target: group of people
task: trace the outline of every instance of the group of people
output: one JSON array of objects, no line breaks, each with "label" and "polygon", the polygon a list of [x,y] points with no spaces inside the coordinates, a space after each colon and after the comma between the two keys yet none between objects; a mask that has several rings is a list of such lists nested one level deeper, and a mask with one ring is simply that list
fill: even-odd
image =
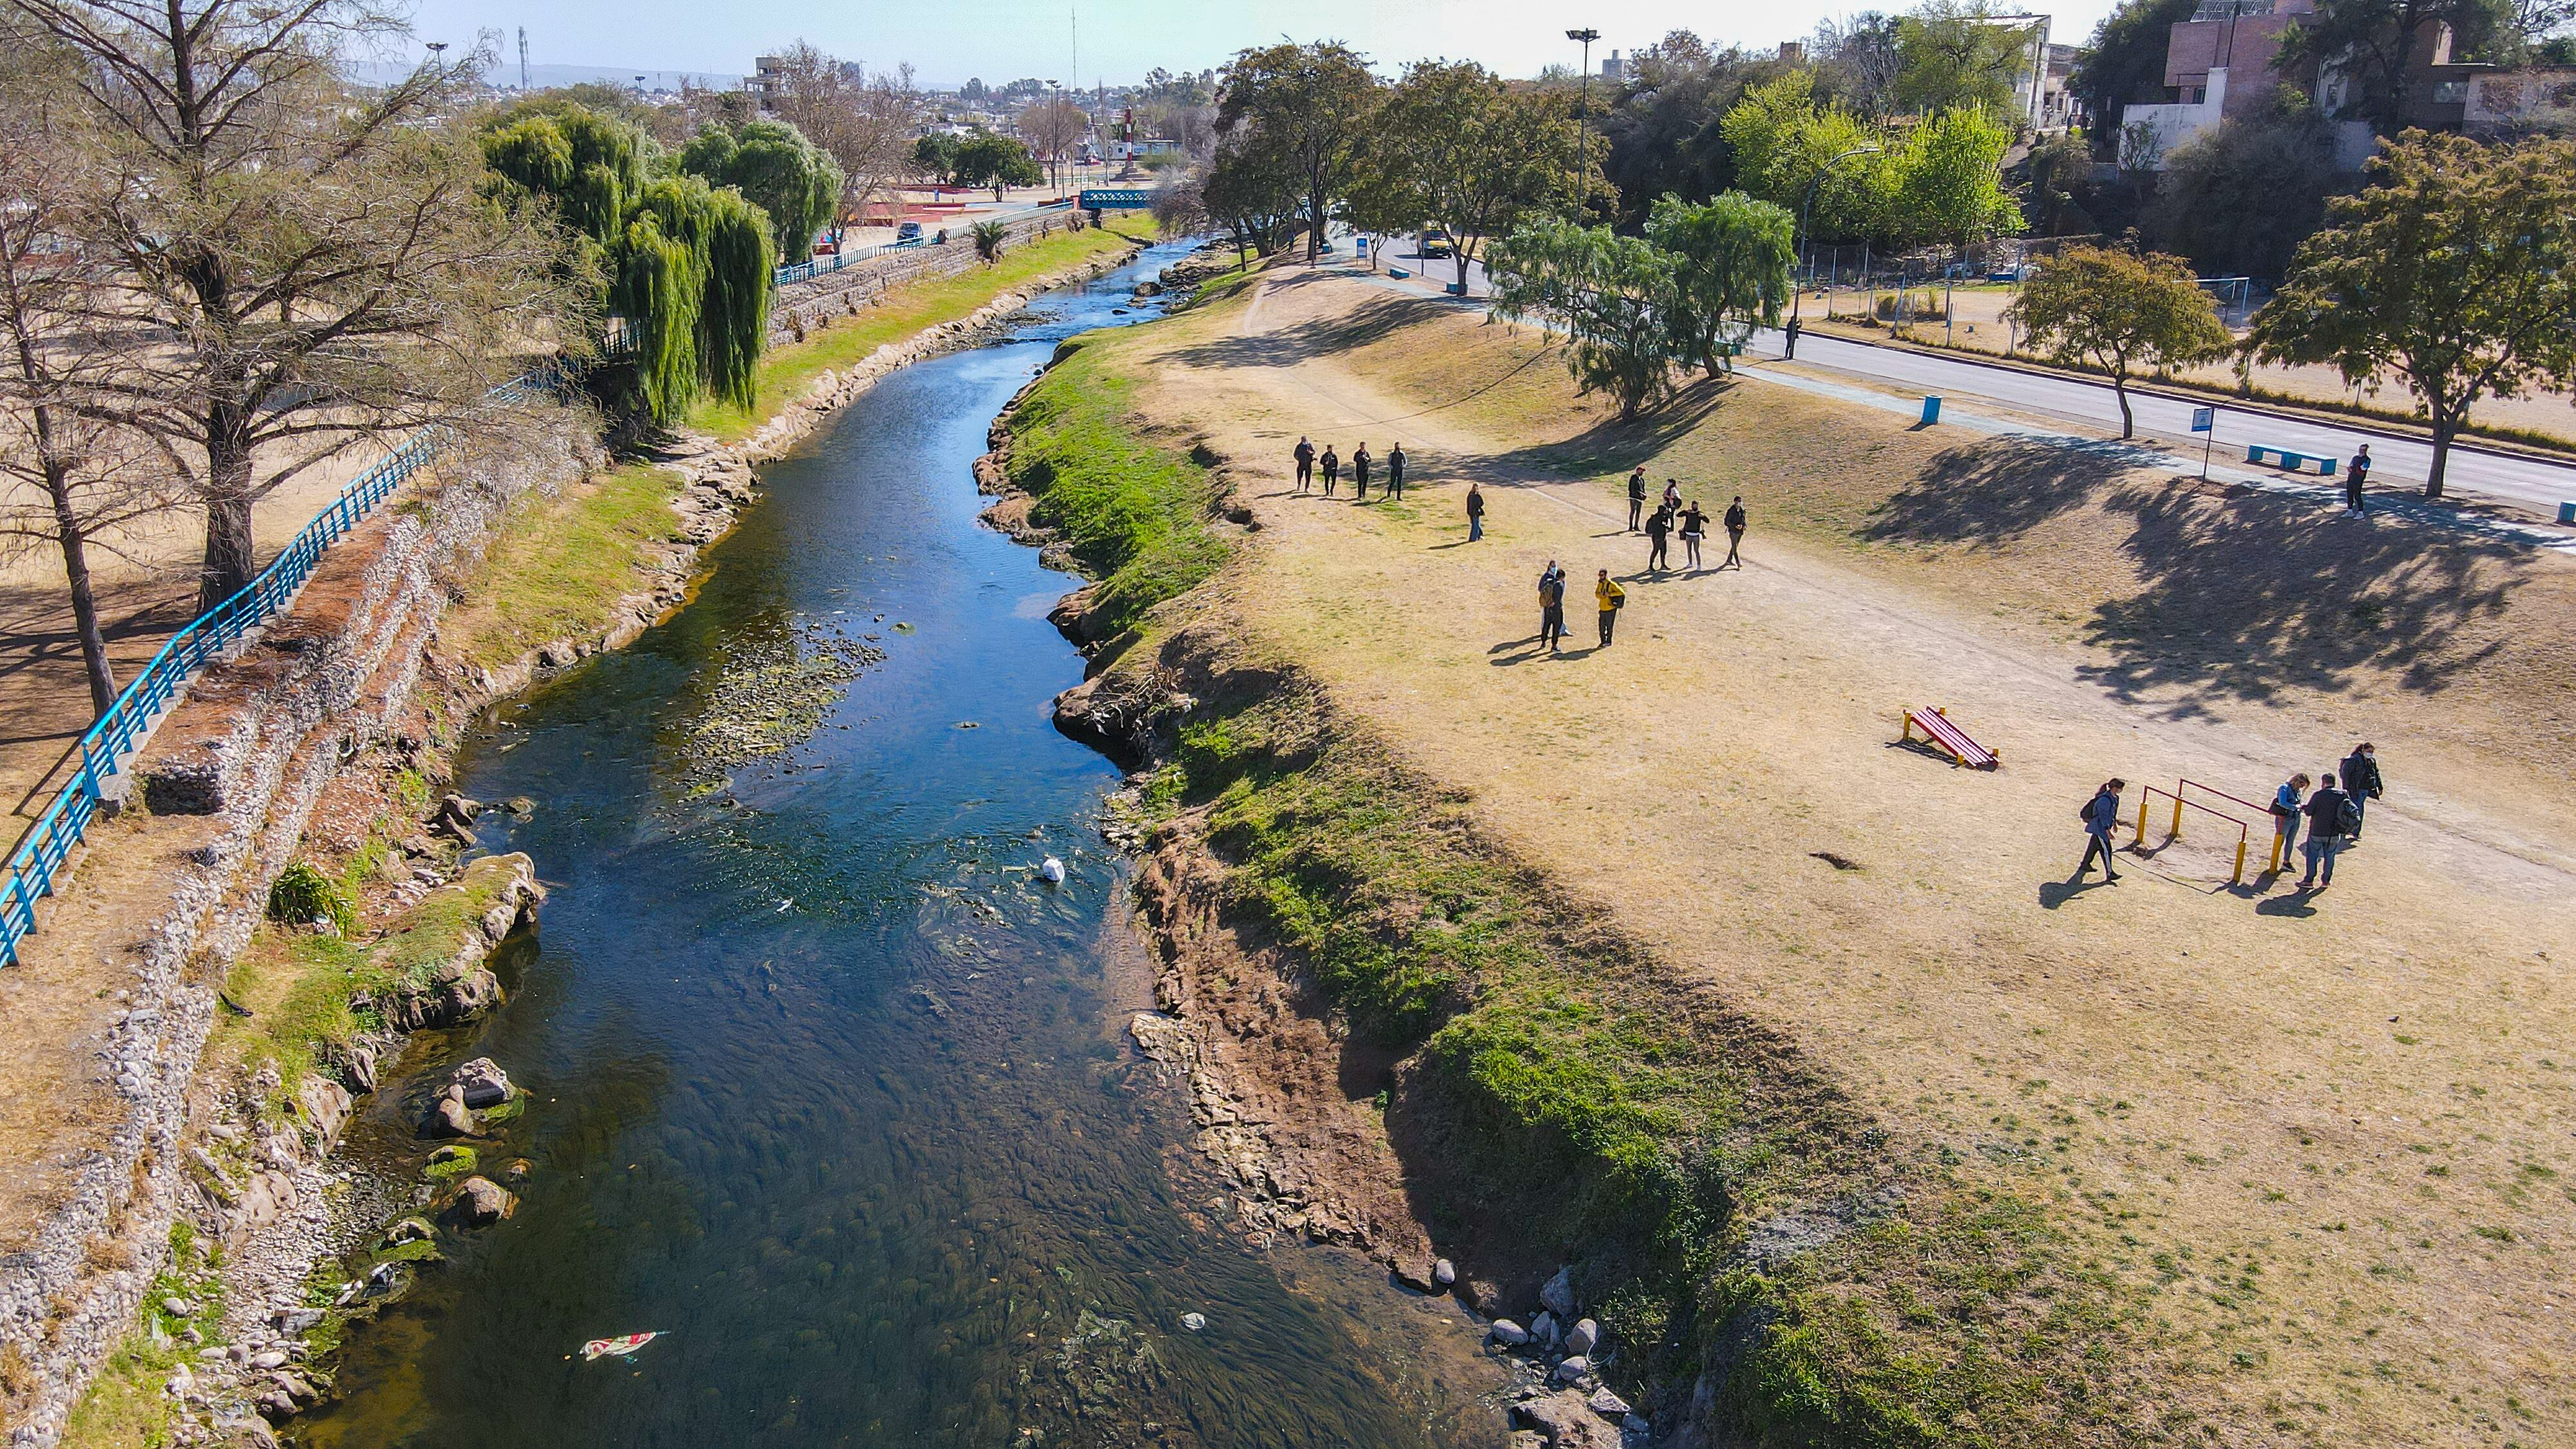
[{"label": "group of people", "polygon": [[[2337,854],[2360,840],[2368,801],[2382,798],[2385,783],[2371,742],[2358,743],[2340,765],[2340,773],[2326,773],[2318,783],[2302,771],[2280,785],[2268,809],[2275,826],[2275,857],[2286,870],[2304,822],[2307,839],[2301,848],[2307,866],[2297,889],[2307,893],[2331,886]],[[2075,875],[2079,880],[2099,857],[2108,883],[2117,883],[2111,838],[2121,816],[2120,797],[2126,781],[2115,777],[2103,783],[2078,813],[2087,834],[2086,850]]]},{"label": "group of people", "polygon": [[[1542,613],[1540,640],[1553,653],[1559,649],[1565,634],[1564,602],[1567,588],[1567,575],[1556,559],[1550,558],[1539,577],[1538,590]],[[1613,641],[1617,615],[1625,600],[1625,590],[1604,568],[1597,571],[1595,589],[1600,647],[1608,647]]]},{"label": "group of people", "polygon": [[[1684,508],[1677,479],[1668,478],[1656,511],[1639,523],[1647,501],[1646,472],[1642,464],[1633,470],[1627,481],[1628,532],[1645,532],[1650,544],[1648,571],[1661,571],[1669,567],[1669,541],[1677,530],[1685,546],[1687,568],[1696,571],[1703,567],[1701,551],[1707,517],[1695,498]],[[1729,536],[1729,552],[1717,567],[1741,569],[1740,544],[1749,520],[1741,495],[1736,495],[1721,520]]]},{"label": "group of people", "polygon": [[[1344,461],[1329,442],[1319,452],[1306,437],[1301,436],[1293,451],[1295,466],[1295,493],[1306,494],[1312,490],[1319,463],[1322,475],[1322,492],[1325,497],[1335,497]],[[1403,497],[1407,459],[1400,443],[1392,445],[1385,459],[1384,499],[1399,502]],[[1364,440],[1355,449],[1349,460],[1357,502],[1367,501],[1373,459]]]}]

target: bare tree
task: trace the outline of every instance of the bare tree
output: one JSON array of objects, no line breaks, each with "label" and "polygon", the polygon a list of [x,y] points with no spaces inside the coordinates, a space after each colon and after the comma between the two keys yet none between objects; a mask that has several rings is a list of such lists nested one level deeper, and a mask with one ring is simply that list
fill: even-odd
[{"label": "bare tree", "polygon": [[209,607],[245,587],[258,567],[252,505],[283,484],[394,429],[468,418],[489,388],[522,365],[511,354],[550,340],[564,307],[559,244],[534,221],[484,204],[478,193],[486,173],[471,138],[438,122],[457,111],[490,58],[490,41],[451,65],[428,64],[380,90],[360,95],[339,82],[334,62],[346,48],[395,34],[394,13],[357,0],[0,0],[0,9],[70,55],[87,128],[97,136],[105,203],[84,219],[79,244],[120,275],[87,325],[123,333],[129,356],[91,408],[99,420],[149,437],[207,511],[200,600]]},{"label": "bare tree", "polygon": [[117,695],[93,592],[89,556],[99,533],[177,505],[182,499],[152,453],[93,414],[94,397],[119,366],[123,348],[83,323],[116,280],[73,244],[80,216],[94,202],[93,179],[75,134],[77,122],[61,114],[59,69],[43,64],[49,57],[12,46],[0,52],[0,227],[0,431],[0,475],[10,486],[0,503],[0,555],[47,547],[59,552],[94,711],[104,714]]},{"label": "bare tree", "polygon": [[800,39],[781,54],[781,77],[776,93],[775,110],[841,166],[845,182],[837,220],[855,214],[876,194],[902,179],[913,167],[913,144],[924,110],[924,100],[909,62],[871,76],[860,62],[845,62]]},{"label": "bare tree", "polygon": [[1019,133],[1039,159],[1052,167],[1060,164],[1077,141],[1089,131],[1089,116],[1078,106],[1069,101],[1057,100],[1030,106],[1021,112],[1016,123]]}]

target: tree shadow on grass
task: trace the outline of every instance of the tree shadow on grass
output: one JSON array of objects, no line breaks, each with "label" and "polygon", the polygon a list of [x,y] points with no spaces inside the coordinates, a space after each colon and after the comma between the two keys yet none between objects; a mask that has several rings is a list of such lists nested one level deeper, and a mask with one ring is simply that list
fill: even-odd
[{"label": "tree shadow on grass", "polygon": [[2514,591],[2532,578],[2541,556],[2529,544],[2389,521],[2363,521],[2247,488],[2216,496],[2188,483],[2125,486],[2104,501],[2105,510],[2133,521],[2123,547],[2144,581],[2136,593],[2097,605],[2085,636],[2113,656],[2083,673],[2121,698],[2182,695],[2186,714],[2205,699],[2267,701],[2289,687],[2341,693],[2365,674],[2384,675],[2409,692],[2436,693],[2497,655],[2507,644],[2500,623]]},{"label": "tree shadow on grass", "polygon": [[[1166,352],[1165,360],[1187,366],[1211,368],[1261,368],[1290,366],[1316,358],[1358,350],[1411,327],[1454,315],[1452,309],[1431,300],[1396,297],[1342,316],[1317,318],[1253,335],[1217,337]],[[1308,282],[1305,278],[1273,282],[1272,291],[1291,290]]]},{"label": "tree shadow on grass", "polygon": [[2018,439],[1997,439],[1948,449],[1933,458],[1922,474],[1879,505],[1859,536],[1873,542],[1999,545],[2087,503],[2096,488],[2120,479],[2136,467],[2136,454],[2124,444],[2060,444]]}]

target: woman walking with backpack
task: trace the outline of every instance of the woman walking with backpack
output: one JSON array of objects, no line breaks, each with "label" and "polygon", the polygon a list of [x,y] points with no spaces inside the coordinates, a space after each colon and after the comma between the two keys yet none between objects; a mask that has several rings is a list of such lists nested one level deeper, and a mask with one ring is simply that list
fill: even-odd
[{"label": "woman walking with backpack", "polygon": [[2118,824],[2120,812],[2119,797],[2125,786],[2125,780],[2115,777],[2106,781],[2079,811],[2087,836],[2086,850],[2075,876],[2079,881],[2090,868],[2097,855],[2101,860],[2107,883],[2117,883],[2121,878],[2114,868],[2111,834]]}]

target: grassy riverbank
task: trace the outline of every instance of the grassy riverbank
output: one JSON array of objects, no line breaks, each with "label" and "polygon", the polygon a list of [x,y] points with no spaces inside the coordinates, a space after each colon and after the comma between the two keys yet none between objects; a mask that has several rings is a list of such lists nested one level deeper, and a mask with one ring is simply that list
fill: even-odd
[{"label": "grassy riverbank", "polygon": [[[688,425],[727,443],[741,440],[778,412],[821,372],[849,366],[886,344],[899,342],[932,326],[964,318],[1000,294],[1095,258],[1115,255],[1155,235],[1151,218],[1132,214],[1115,218],[1102,227],[1062,233],[1009,248],[995,265],[975,267],[951,277],[892,287],[878,302],[799,341],[768,349],[755,366],[756,399],[748,410],[712,400],[701,402],[691,413]],[[969,245],[959,238],[950,245]]]}]

